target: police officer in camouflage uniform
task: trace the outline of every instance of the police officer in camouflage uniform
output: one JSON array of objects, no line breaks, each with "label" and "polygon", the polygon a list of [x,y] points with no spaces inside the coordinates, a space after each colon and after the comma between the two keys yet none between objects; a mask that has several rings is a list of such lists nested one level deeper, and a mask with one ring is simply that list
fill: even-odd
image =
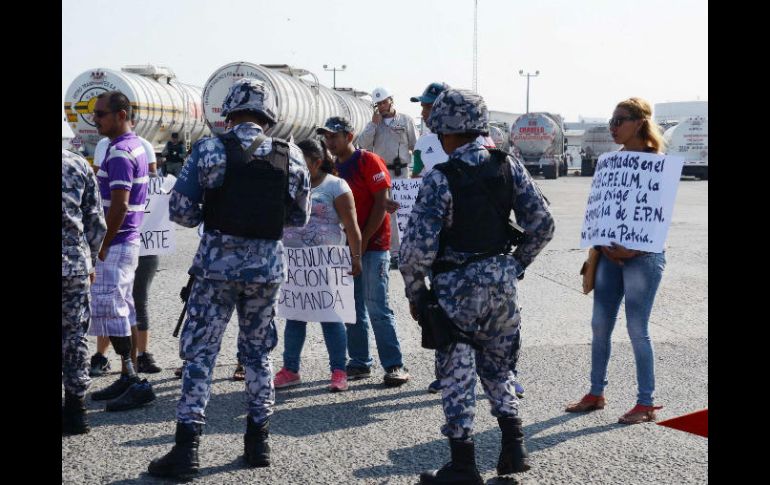
[{"label": "police officer in camouflage uniform", "polygon": [[62,434],[81,434],[90,431],[85,415],[84,396],[91,382],[88,371],[88,352],[86,336],[91,315],[90,302],[90,285],[94,281],[96,259],[107,229],[96,177],[86,160],[80,156],[62,149],[62,379],[65,390],[65,404],[62,410]]},{"label": "police officer in camouflage uniform", "polygon": [[[468,90],[448,89],[438,96],[427,121],[429,129],[439,136],[442,146],[450,159],[425,175],[402,242],[400,266],[412,314],[415,320],[427,294],[425,276],[432,270],[431,285],[440,306],[456,327],[470,335],[475,348],[467,343],[454,343],[436,351],[436,377],[441,380],[443,409],[447,421],[441,432],[449,438],[452,459],[442,469],[422,473],[420,484],[483,483],[475,463],[474,446],[471,436],[475,409],[475,386],[478,373],[502,432],[502,448],[497,467],[501,475],[529,470],[510,363],[514,339],[520,319],[517,297],[517,280],[553,236],[554,222],[546,201],[522,165],[501,151],[488,151],[475,139],[488,131],[488,110],[482,97]],[[510,255],[510,233],[505,230],[511,210],[515,213],[516,221],[525,231],[525,238]]]},{"label": "police officer in camouflage uniform", "polygon": [[263,135],[264,131],[277,122],[274,94],[263,82],[252,78],[243,78],[234,83],[223,103],[222,114],[233,128],[223,135],[204,138],[195,144],[174,188],[170,202],[170,219],[186,227],[194,227],[203,222],[205,231],[189,272],[194,278],[188,302],[188,314],[180,340],[180,358],[186,362],[183,372],[182,394],[177,407],[176,444],[169,453],[150,464],[148,470],[153,476],[185,478],[198,473],[198,446],[211,389],[211,381],[224,330],[235,308],[239,322],[238,350],[246,372],[248,407],[244,458],[248,466],[269,466],[268,421],[274,402],[273,371],[269,353],[278,344],[274,317],[280,284],[285,278],[282,239],[283,226],[304,226],[310,218],[310,179],[301,150],[295,144]]}]

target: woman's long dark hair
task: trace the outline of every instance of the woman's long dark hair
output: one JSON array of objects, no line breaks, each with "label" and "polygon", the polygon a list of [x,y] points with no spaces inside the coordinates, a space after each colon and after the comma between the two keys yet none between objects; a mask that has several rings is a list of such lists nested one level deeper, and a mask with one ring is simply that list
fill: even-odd
[{"label": "woman's long dark hair", "polygon": [[302,151],[305,158],[311,160],[316,160],[321,159],[322,163],[320,169],[328,174],[337,175],[337,171],[332,157],[323,139],[319,141],[311,139],[307,139],[298,143],[297,145]]}]

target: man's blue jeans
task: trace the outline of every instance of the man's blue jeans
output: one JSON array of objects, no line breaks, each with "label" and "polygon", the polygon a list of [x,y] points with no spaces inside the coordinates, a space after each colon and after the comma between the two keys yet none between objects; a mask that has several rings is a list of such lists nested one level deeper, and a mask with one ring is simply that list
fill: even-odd
[{"label": "man's blue jeans", "polygon": [[[300,356],[305,340],[307,322],[292,320],[287,320],[285,329],[284,340],[283,367],[298,374],[300,366]],[[329,356],[330,371],[339,370],[345,370],[346,358],[346,332],[345,325],[340,322],[321,322],[322,329],[325,342]]]},{"label": "man's blue jeans", "polygon": [[592,324],[593,335],[592,346],[591,394],[601,396],[607,383],[607,369],[611,351],[611,337],[615,324],[621,301],[625,295],[625,307],[628,333],[632,344],[636,365],[638,388],[637,404],[652,406],[655,383],[653,346],[648,331],[650,315],[654,300],[666,264],[665,252],[644,254],[625,260],[623,266],[617,265],[601,254],[596,272]]},{"label": "man's blue jeans", "polygon": [[362,273],[354,279],[354,290],[356,310],[356,325],[347,325],[349,367],[369,368],[374,364],[369,349],[369,333],[370,321],[374,334],[380,361],[385,369],[403,365],[402,356],[397,334],[395,316],[389,305],[388,293],[390,257],[388,251],[366,251],[362,257]]}]

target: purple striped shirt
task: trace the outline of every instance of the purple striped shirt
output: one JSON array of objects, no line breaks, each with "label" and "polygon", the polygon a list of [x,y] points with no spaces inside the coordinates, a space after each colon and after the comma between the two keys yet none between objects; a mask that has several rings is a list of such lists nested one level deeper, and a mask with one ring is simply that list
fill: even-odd
[{"label": "purple striped shirt", "polygon": [[148,157],[140,140],[132,131],[116,138],[110,142],[106,156],[97,174],[98,183],[103,203],[105,217],[111,204],[111,190],[120,189],[130,190],[128,211],[120,228],[110,245],[118,244],[137,239],[139,235],[138,230],[143,220],[148,184]]}]

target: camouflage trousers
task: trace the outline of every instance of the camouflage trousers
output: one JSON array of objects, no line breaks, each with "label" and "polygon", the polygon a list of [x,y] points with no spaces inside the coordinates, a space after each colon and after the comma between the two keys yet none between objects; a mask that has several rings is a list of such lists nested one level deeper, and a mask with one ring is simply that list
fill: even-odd
[{"label": "camouflage trousers", "polygon": [[177,421],[185,423],[205,423],[205,409],[210,397],[212,377],[223,334],[234,310],[237,310],[239,326],[238,345],[239,358],[246,371],[246,388],[248,413],[257,424],[261,424],[272,414],[275,396],[272,365],[269,354],[277,344],[277,334],[274,318],[280,283],[250,283],[239,281],[221,281],[196,277],[189,296],[187,320],[180,338],[180,358],[186,362],[182,378],[182,393],[177,408]]},{"label": "camouflage trousers", "polygon": [[88,351],[86,335],[91,317],[90,300],[90,282],[87,274],[62,278],[62,380],[65,391],[79,397],[83,397],[91,382],[89,375]]},{"label": "camouflage trousers", "polygon": [[515,349],[515,339],[520,320],[518,307],[515,297],[496,307],[490,303],[490,312],[478,326],[479,330],[474,333],[474,341],[481,346],[481,350],[474,350],[469,344],[457,343],[436,352],[436,378],[441,380],[442,388],[442,404],[446,422],[441,431],[446,437],[464,439],[472,435],[476,404],[476,373],[480,377],[482,385],[490,402],[492,415],[496,417],[517,417],[519,403],[515,393],[513,373],[510,368]]}]

